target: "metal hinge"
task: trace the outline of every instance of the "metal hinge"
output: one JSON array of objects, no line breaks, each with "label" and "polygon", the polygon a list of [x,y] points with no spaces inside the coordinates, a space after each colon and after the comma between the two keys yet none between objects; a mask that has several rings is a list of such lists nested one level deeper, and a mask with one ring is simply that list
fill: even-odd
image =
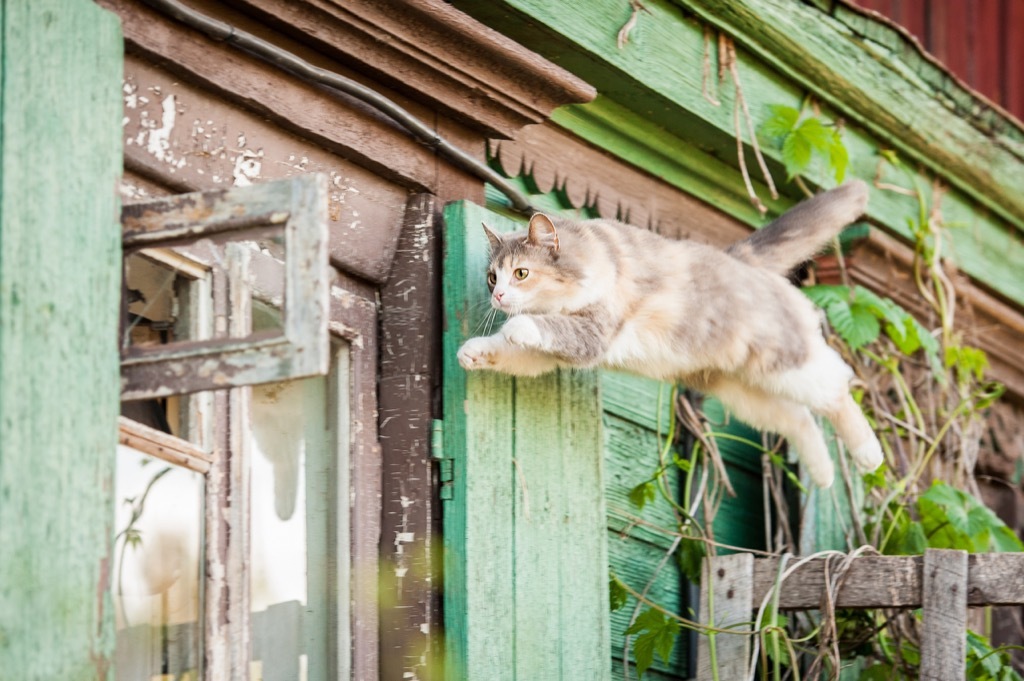
[{"label": "metal hinge", "polygon": [[441,500],[449,500],[453,499],[454,461],[450,458],[445,456],[444,445],[444,433],[443,420],[435,419],[432,422],[431,445],[431,457],[438,462],[439,478],[440,484],[439,495]]}]

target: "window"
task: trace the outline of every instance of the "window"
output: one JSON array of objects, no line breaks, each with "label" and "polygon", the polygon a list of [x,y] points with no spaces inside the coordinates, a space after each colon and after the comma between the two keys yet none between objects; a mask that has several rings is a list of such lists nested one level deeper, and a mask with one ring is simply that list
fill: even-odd
[{"label": "window", "polygon": [[324,184],[319,177],[305,176],[282,182],[159,200],[125,207],[125,292],[122,358],[123,410],[115,492],[117,498],[114,587],[117,618],[116,679],[223,678],[274,681],[335,678],[348,669],[348,478],[351,335],[328,334],[329,308]]}]

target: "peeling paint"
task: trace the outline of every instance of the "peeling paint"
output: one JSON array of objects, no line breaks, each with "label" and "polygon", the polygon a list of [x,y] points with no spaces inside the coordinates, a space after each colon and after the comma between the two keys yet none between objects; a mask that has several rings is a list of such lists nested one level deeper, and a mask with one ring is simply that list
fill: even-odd
[{"label": "peeling paint", "polygon": [[[172,93],[163,100],[162,105],[161,127],[150,129],[147,146],[147,151],[159,160],[168,160],[170,148],[169,138],[175,124],[176,111],[175,106],[175,98]],[[144,99],[140,97],[140,103]]]},{"label": "peeling paint", "polygon": [[234,179],[233,186],[247,186],[253,183],[252,181],[259,178],[262,168],[263,149],[256,152],[245,148],[236,158],[232,174]]}]

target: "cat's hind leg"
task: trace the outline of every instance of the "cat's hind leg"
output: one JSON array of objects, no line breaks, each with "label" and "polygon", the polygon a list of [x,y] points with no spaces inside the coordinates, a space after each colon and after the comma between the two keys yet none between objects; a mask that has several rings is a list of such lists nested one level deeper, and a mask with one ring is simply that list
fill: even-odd
[{"label": "cat's hind leg", "polygon": [[851,459],[858,468],[865,472],[873,471],[883,462],[884,456],[880,443],[864,414],[853,398],[849,394],[845,394],[839,400],[837,405],[829,409],[824,409],[820,413],[831,422],[838,435],[847,446]]},{"label": "cat's hind leg", "polygon": [[834,478],[834,466],[822,433],[809,409],[805,406],[785,398],[768,394],[758,389],[727,378],[718,378],[708,388],[708,392],[718,398],[734,416],[756,428],[780,434],[796,449],[800,462],[816,486],[826,488],[832,485]]},{"label": "cat's hind leg", "polygon": [[884,458],[880,443],[863,412],[850,395],[849,383],[854,373],[837,353],[822,340],[811,359],[803,365],[770,377],[765,388],[770,392],[806,405],[814,412],[829,420],[846,446],[855,465],[863,471],[872,471],[880,465]]}]

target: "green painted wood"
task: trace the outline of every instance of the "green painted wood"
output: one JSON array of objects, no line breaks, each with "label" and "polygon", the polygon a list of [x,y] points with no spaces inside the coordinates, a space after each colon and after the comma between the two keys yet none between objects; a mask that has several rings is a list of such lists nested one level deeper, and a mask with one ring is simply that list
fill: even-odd
[{"label": "green painted wood", "polygon": [[[673,611],[686,616],[688,606],[686,593],[687,584],[678,568],[674,557],[670,558],[651,583],[652,578],[668,547],[655,546],[632,538],[624,538],[617,532],[609,532],[610,568],[622,581],[640,593],[650,584],[647,593],[649,599]],[[625,640],[624,634],[635,609],[636,601],[630,598],[626,606],[612,613],[611,620],[612,642],[612,656],[621,663],[623,657]],[[676,675],[672,678],[686,678],[688,652],[685,637],[681,637],[674,648],[669,664],[665,664],[658,656],[652,669]],[[631,654],[631,665],[635,657]]]},{"label": "green painted wood", "polygon": [[444,501],[446,665],[449,680],[606,679],[609,672],[608,603],[599,399],[594,373],[561,373],[534,379],[516,379],[488,372],[465,373],[457,364],[456,351],[462,340],[478,333],[487,308],[486,243],[480,221],[504,232],[518,227],[517,223],[467,202],[446,206],[445,274],[444,389],[445,455],[454,461],[450,500]]},{"label": "green painted wood", "polygon": [[[934,89],[922,88],[911,70],[869,51],[847,26],[804,4],[794,9],[784,0],[746,0],[724,4],[715,0],[676,0],[739,40],[738,61],[746,100],[757,126],[769,115],[769,105],[798,106],[809,91],[825,104],[823,115],[830,120],[840,117],[846,122],[844,139],[852,157],[848,175],[870,179],[876,174],[879,149],[896,149],[909,165],[922,164],[926,171],[916,174],[926,188],[935,174],[953,187],[942,200],[945,221],[969,226],[951,233],[957,263],[965,272],[1015,301],[1024,303],[1024,279],[1018,275],[1024,252],[1020,231],[1024,226],[1024,176],[1018,170],[1024,147],[1004,133],[996,141],[944,105]],[[627,160],[752,225],[764,223],[748,205],[736,169],[732,85],[727,81],[717,94],[722,106],[715,106],[702,97],[703,23],[670,0],[647,1],[627,46],[619,50],[614,37],[629,17],[630,6],[617,0],[594,0],[585,4],[519,0],[497,3],[457,0],[459,7],[601,88],[600,97],[589,105],[561,108],[553,119],[588,141]],[[891,192],[873,191],[869,215],[888,230],[906,239],[911,236],[905,220],[918,212],[913,199]],[[779,150],[763,147],[777,183],[784,183]],[[809,180],[828,186],[832,182],[819,172],[809,172]],[[903,185],[907,180],[891,171],[885,181]],[[793,200],[800,194],[791,184],[780,188]],[[748,149],[747,160],[755,182],[759,176]],[[769,205],[774,212],[788,204],[786,200]],[[763,186],[756,185],[763,200],[768,200]]]},{"label": "green painted wood", "polygon": [[121,165],[121,106],[122,40],[117,19],[88,0],[0,1],[0,270],[0,669],[0,676],[28,680],[107,679],[112,666],[114,635],[109,584],[113,535],[113,473],[119,403],[117,339],[121,248],[117,186]]}]

